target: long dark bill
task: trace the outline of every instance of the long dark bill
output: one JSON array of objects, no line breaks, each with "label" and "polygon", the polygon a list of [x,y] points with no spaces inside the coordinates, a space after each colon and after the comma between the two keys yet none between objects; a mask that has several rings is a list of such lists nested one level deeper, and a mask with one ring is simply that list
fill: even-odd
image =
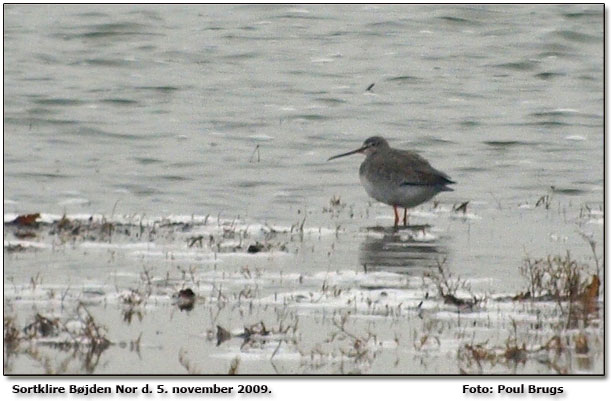
[{"label": "long dark bill", "polygon": [[367,146],[364,146],[360,148],[346,153],[340,154],[330,157],[327,161],[346,156],[361,152],[367,148]]}]

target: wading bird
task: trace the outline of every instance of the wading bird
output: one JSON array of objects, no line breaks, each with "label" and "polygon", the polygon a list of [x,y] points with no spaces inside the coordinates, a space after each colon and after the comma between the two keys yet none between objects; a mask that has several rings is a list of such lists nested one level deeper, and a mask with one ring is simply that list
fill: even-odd
[{"label": "wading bird", "polygon": [[368,195],[376,200],[389,205],[393,207],[395,216],[395,227],[397,227],[400,219],[397,208],[401,206],[404,210],[403,224],[407,226],[407,210],[429,200],[440,192],[454,190],[446,185],[455,183],[448,175],[433,168],[429,162],[415,152],[391,148],[386,140],[379,136],[374,136],[365,140],[361,147],[352,151],[330,157],[327,161],[357,153],[365,154],[366,158],[361,165],[359,171],[360,180]]}]

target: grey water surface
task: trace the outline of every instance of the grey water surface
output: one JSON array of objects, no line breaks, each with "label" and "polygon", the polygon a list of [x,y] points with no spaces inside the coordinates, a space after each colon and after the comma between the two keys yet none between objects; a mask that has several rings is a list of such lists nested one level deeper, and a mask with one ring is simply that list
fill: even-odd
[{"label": "grey water surface", "polygon": [[[305,228],[306,238],[292,249],[293,235],[286,236],[289,252],[258,259],[229,259],[210,270],[206,246],[178,263],[167,252],[192,252],[187,239],[165,241],[159,253],[137,247],[110,249],[98,244],[59,244],[51,237],[38,241],[51,246],[34,252],[8,253],[6,245],[16,239],[5,231],[4,271],[6,299],[27,324],[32,307],[19,305],[32,276],[42,275],[44,285],[59,289],[68,280],[73,290],[100,285],[104,294],[135,287],[145,267],[161,277],[192,267],[194,272],[233,271],[237,290],[245,268],[269,269],[281,279],[257,287],[258,303],[287,287],[282,275],[317,290],[330,283],[319,274],[351,271],[384,280],[391,273],[417,278],[443,260],[449,270],[483,293],[517,294],[526,284],[518,269],[524,258],[570,254],[593,271],[603,253],[603,95],[603,5],[71,5],[4,5],[4,222],[20,214],[37,212],[54,216],[101,215],[111,221],[117,216],[172,220],[173,216],[210,216],[210,221],[236,222],[248,232],[250,226]],[[356,148],[369,136],[382,135],[395,147],[415,150],[457,182],[453,190],[413,210],[410,223],[425,226],[413,236],[392,230],[392,208],[370,200],[358,182],[360,155],[325,162],[330,156]],[[204,333],[219,325],[239,330],[246,325],[235,313],[223,320],[196,308],[190,316],[161,302],[161,311],[148,313],[140,323],[125,330],[120,317],[106,306],[94,305],[115,341],[130,341],[143,332],[144,356],[129,358],[116,348],[103,353],[106,362],[86,373],[186,373],[176,354],[190,350],[188,344],[207,342]],[[281,368],[267,364],[276,342],[261,363],[238,346],[213,358],[225,344],[209,343],[193,361],[223,360],[222,367],[201,363],[202,373],[227,373],[229,362],[238,354],[245,373],[339,373],[337,366],[300,364],[289,356]],[[361,373],[459,373],[456,364],[447,364],[447,355],[456,356],[456,337],[450,346],[414,361],[412,344],[399,364],[385,346],[373,364],[357,366]],[[297,308],[305,327],[319,326],[330,316],[311,314]],[[40,366],[19,357],[11,368],[15,373],[39,372]],[[600,354],[590,368],[571,368],[569,373],[601,373],[604,359]],[[527,365],[509,373],[550,373],[547,367]],[[414,329],[382,321],[390,334]],[[212,296],[219,288],[215,274],[204,293]],[[383,296],[398,296],[375,285],[363,287]],[[498,342],[502,344],[509,330],[504,325]],[[597,244],[595,256],[585,237]],[[63,310],[50,308],[48,313],[62,316]],[[452,210],[468,201],[466,211]]]}]

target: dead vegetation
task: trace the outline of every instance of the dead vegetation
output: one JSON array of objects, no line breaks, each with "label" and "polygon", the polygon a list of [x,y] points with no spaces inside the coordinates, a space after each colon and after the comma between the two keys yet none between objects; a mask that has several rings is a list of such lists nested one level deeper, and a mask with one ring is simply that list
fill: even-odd
[{"label": "dead vegetation", "polygon": [[12,225],[20,227],[37,227],[38,225],[37,220],[41,217],[40,213],[30,214],[20,215],[10,222],[4,224],[8,225]]},{"label": "dead vegetation", "polygon": [[22,334],[18,328],[14,316],[11,316],[5,313],[4,320],[4,335],[5,359],[6,361],[6,353],[15,350],[19,344],[22,338]]},{"label": "dead vegetation", "polygon": [[[434,284],[438,292],[445,304],[454,305],[461,311],[472,311],[485,301],[485,297],[479,297],[472,293],[471,287],[467,281],[460,278],[461,277],[454,278],[452,273],[448,272],[445,266],[447,259],[445,258],[441,260],[436,260],[436,270],[425,272],[424,277]],[[457,296],[459,289],[470,294],[470,298]]]},{"label": "dead vegetation", "polygon": [[467,207],[469,203],[469,201],[464,201],[466,202],[463,202],[458,205],[453,205],[452,210],[454,213],[458,213],[460,212],[464,214],[464,216],[467,212]]},{"label": "dead vegetation", "polygon": [[[277,327],[268,327],[261,321],[251,325],[244,326],[242,331],[234,332],[233,333],[219,325],[216,326],[216,333],[212,335],[212,330],[209,330],[209,339],[216,339],[216,347],[235,338],[241,339],[240,351],[244,351],[253,348],[263,348],[272,341],[279,341],[279,347],[282,342],[289,343],[295,343],[294,338],[298,329],[298,320],[296,316],[293,324],[285,325],[281,319]],[[275,353],[270,357],[273,358]]]},{"label": "dead vegetation", "polygon": [[179,351],[178,358],[179,364],[186,370],[187,374],[194,375],[202,374],[201,370],[188,358],[188,353],[185,349],[181,348]]},{"label": "dead vegetation", "polygon": [[535,206],[536,208],[542,206],[547,210],[549,210],[553,199],[553,195],[555,191],[555,187],[551,186],[547,194],[543,195],[536,201]]},{"label": "dead vegetation", "polygon": [[[59,374],[66,373],[71,363],[78,360],[82,362],[81,367],[82,371],[89,373],[94,372],[104,351],[113,344],[107,337],[106,329],[97,322],[84,304],[79,304],[71,317],[66,319],[46,316],[36,312],[31,322],[18,329],[15,317],[5,317],[4,321],[5,357],[5,366],[10,362],[11,358],[20,353],[24,353],[42,366],[46,374]],[[53,350],[59,353],[54,357],[48,357],[46,350]],[[140,337],[136,343],[132,342],[132,348],[139,348]],[[66,357],[62,360],[58,357],[62,354]]]},{"label": "dead vegetation", "polygon": [[328,340],[330,342],[339,341],[338,348],[342,356],[349,359],[353,364],[371,366],[379,351],[380,344],[376,335],[369,330],[362,334],[359,334],[347,328],[347,325],[350,314],[347,313],[336,317],[331,321],[338,331],[332,332]]},{"label": "dead vegetation", "polygon": [[123,321],[128,324],[132,323],[133,317],[137,317],[139,321],[143,321],[142,320],[144,313],[142,308],[146,302],[146,296],[138,289],[129,289],[121,294],[119,298],[123,307],[122,309],[123,317]]},{"label": "dead vegetation", "polygon": [[527,292],[523,294],[521,298],[546,301],[550,300],[559,301],[576,301],[583,294],[585,289],[588,284],[583,278],[587,267],[578,263],[576,260],[572,259],[569,250],[564,256],[560,255],[553,256],[549,255],[544,258],[525,258],[522,266],[519,267],[520,274],[527,280],[528,285]]},{"label": "dead vegetation", "polygon": [[[283,252],[288,251],[288,245],[296,234],[303,236],[306,217],[302,218],[288,230],[279,230],[268,226],[260,233],[256,233],[263,241],[251,240],[251,233],[248,226],[240,227],[238,218],[228,221],[223,221],[218,216],[216,228],[207,216],[203,221],[183,222],[176,222],[164,219],[143,223],[144,216],[123,216],[124,223],[102,216],[80,219],[70,218],[65,215],[53,221],[41,220],[41,213],[20,215],[10,222],[4,223],[5,232],[19,240],[34,239],[40,241],[50,242],[55,246],[85,242],[111,243],[150,242],[161,240],[169,241],[184,240],[189,248],[206,248],[216,253],[227,253],[246,252],[251,254],[278,250]],[[5,242],[4,248],[7,252],[14,253],[23,252],[31,248],[21,243]],[[197,232],[204,227],[212,233],[202,234]]]},{"label": "dead vegetation", "polygon": [[25,326],[23,330],[26,339],[32,339],[42,337],[54,336],[57,335],[60,329],[60,323],[58,318],[51,319],[41,315],[40,313],[36,313],[35,317],[33,322]]},{"label": "dead vegetation", "polygon": [[[204,315],[211,345],[234,350],[238,356],[221,367],[230,374],[249,370],[247,357],[240,366],[240,353],[262,351],[272,361],[281,352],[297,352],[301,356],[300,365],[304,372],[367,373],[381,352],[394,352],[383,349],[382,343],[389,340],[389,332],[363,322],[372,317],[399,327],[403,321],[413,318],[423,321],[421,303],[416,309],[408,303],[387,302],[395,295],[385,287],[337,283],[327,278],[320,279],[303,272],[291,281],[292,285],[281,306],[265,299],[272,291],[282,293],[287,288],[281,271],[279,280],[261,268],[248,264],[216,267],[195,263],[186,265],[166,256],[168,267],[156,278],[150,265],[144,266],[138,284],[121,293],[118,304],[126,324],[143,317],[152,295],[162,295],[171,299],[173,310],[191,311],[198,303],[194,314],[174,314],[187,318]],[[467,280],[451,274],[445,258],[437,260],[437,267],[425,274],[429,292],[439,294],[424,302],[435,300],[434,312],[460,311],[464,322],[426,321],[416,328],[412,338],[401,343],[420,355],[441,351],[455,328],[467,331],[464,315],[490,313],[485,307],[488,300],[524,305],[531,302],[554,302],[565,316],[580,316],[563,328],[581,328],[567,333],[559,333],[546,338],[525,336],[528,326],[515,324],[515,332],[496,345],[490,340],[462,344],[458,351],[461,372],[490,373],[491,367],[504,366],[506,371],[531,363],[544,365],[554,372],[573,372],[566,363],[570,352],[586,356],[599,347],[586,327],[599,310],[599,274],[589,275],[586,267],[571,259],[569,253],[564,256],[525,260],[522,268],[529,284],[525,290],[511,299],[474,295]],[[9,225],[15,237],[30,238],[40,235],[52,235],[64,242],[80,240],[154,240],[158,238],[179,238],[183,248],[194,254],[203,249],[221,253],[255,253],[283,250],[298,236],[303,236],[306,217],[306,212],[288,230],[266,225],[259,233],[240,226],[237,220],[217,224],[216,230],[204,234],[198,229],[211,222],[188,223],[158,222],[151,225],[111,223],[105,220],[74,220],[64,217],[52,224],[41,222],[39,216],[26,226]],[[21,331],[13,318],[5,318],[5,350],[32,342],[37,349],[65,333],[67,320],[43,313],[34,316]],[[89,353],[88,371],[93,372],[103,350],[112,345],[105,329],[95,322],[86,309],[79,309],[77,320],[82,328],[71,332],[70,340],[89,339],[79,346],[61,345],[81,355]],[[315,311],[306,318],[321,321],[321,333],[310,333],[298,326],[298,303],[306,303]],[[198,374],[210,370],[197,365],[191,349],[180,349],[178,361],[189,374]],[[67,371],[64,365],[53,366],[49,360],[32,350],[30,354],[51,372]],[[330,199],[329,214],[345,208],[339,197]],[[468,202],[453,207],[453,213],[467,213]],[[30,282],[32,289],[42,286],[42,278],[36,277]],[[529,328],[536,330],[550,329],[539,322]],[[395,335],[395,344],[399,345],[401,336]],[[366,274],[377,271],[363,268]]]},{"label": "dead vegetation", "polygon": [[458,351],[458,360],[460,364],[460,371],[465,374],[481,374],[500,364],[515,371],[519,365],[530,363],[540,364],[558,374],[569,374],[571,370],[571,362],[574,355],[586,355],[590,352],[589,337],[584,330],[590,327],[594,319],[599,319],[599,291],[601,283],[598,274],[588,274],[589,268],[572,258],[569,251],[564,255],[548,256],[544,258],[525,258],[519,269],[520,274],[526,279],[527,287],[525,291],[511,297],[497,297],[495,301],[508,302],[554,303],[557,312],[551,314],[546,323],[542,319],[538,319],[537,327],[541,330],[544,324],[550,329],[558,332],[546,339],[533,339],[524,328],[521,341],[519,337],[519,323],[513,319],[511,323],[513,329],[503,345],[490,345],[487,341],[476,343],[463,344]]},{"label": "dead vegetation", "polygon": [[335,195],[330,199],[328,207],[323,207],[322,212],[330,214],[331,218],[338,218],[347,205],[341,201],[341,197]]},{"label": "dead vegetation", "polygon": [[588,337],[584,332],[580,332],[571,338],[567,333],[561,332],[537,342],[525,335],[523,340],[519,340],[518,322],[512,320],[512,333],[508,336],[503,345],[496,346],[488,344],[488,341],[477,343],[464,344],[459,348],[457,357],[460,365],[460,373],[465,374],[480,374],[492,371],[496,366],[501,365],[505,368],[515,373],[522,366],[529,364],[538,364],[555,373],[565,375],[571,373],[572,353],[585,355],[588,351]]},{"label": "dead vegetation", "polygon": [[228,375],[234,375],[238,374],[238,370],[240,362],[240,358],[238,357],[236,357],[231,361],[229,370],[228,371]]},{"label": "dead vegetation", "polygon": [[5,244],[4,246],[4,250],[9,253],[14,253],[23,252],[27,250],[28,248],[20,244]]},{"label": "dead vegetation", "polygon": [[550,256],[535,259],[525,258],[518,270],[527,282],[527,290],[512,297],[513,301],[552,302],[556,303],[562,315],[566,317],[566,328],[577,327],[579,321],[588,326],[589,319],[595,316],[598,309],[601,280],[597,274],[588,275],[588,266],[581,264],[571,257],[568,250],[565,255]]}]

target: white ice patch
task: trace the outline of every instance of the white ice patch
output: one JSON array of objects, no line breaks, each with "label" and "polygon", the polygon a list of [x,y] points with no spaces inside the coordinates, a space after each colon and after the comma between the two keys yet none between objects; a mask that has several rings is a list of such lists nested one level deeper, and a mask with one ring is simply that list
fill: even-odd
[{"label": "white ice patch", "polygon": [[317,58],[311,59],[311,63],[330,63],[336,61],[332,58],[329,58],[324,57],[320,58]]},{"label": "white ice patch", "polygon": [[4,248],[16,246],[21,246],[25,248],[44,249],[50,249],[52,245],[48,244],[39,242],[22,240],[4,240]]},{"label": "white ice patch", "polygon": [[143,249],[148,250],[156,248],[156,244],[147,242],[129,243],[115,243],[97,242],[85,241],[80,244],[81,248],[92,249],[111,249],[134,250],[138,250]]},{"label": "white ice patch", "polygon": [[91,201],[87,199],[83,198],[69,198],[58,202],[58,205],[62,206],[79,205],[87,205],[91,203]]},{"label": "white ice patch", "polygon": [[260,141],[270,141],[274,139],[274,137],[264,134],[256,134],[252,135],[250,135],[247,137]]}]

